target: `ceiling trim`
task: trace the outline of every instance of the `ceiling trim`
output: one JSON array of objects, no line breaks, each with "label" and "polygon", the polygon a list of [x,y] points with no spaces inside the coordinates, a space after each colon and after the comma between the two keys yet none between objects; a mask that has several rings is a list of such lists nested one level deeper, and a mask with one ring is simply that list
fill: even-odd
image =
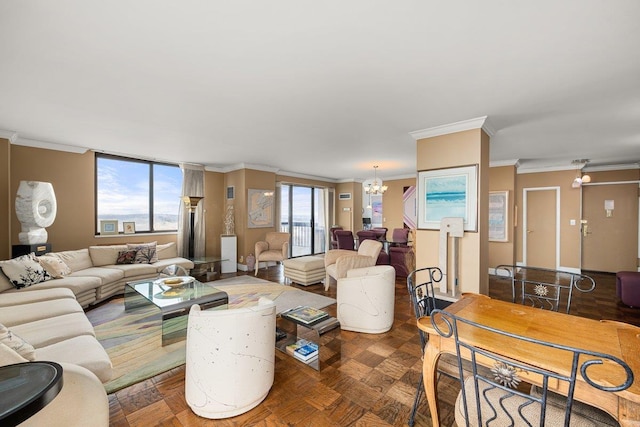
[{"label": "ceiling trim", "polygon": [[85,147],[81,147],[51,142],[24,138],[17,136],[13,142],[11,143],[15,145],[24,146],[45,149],[82,154],[86,153],[89,149]]},{"label": "ceiling trim", "polygon": [[495,161],[490,161],[489,167],[493,167],[514,166],[517,168],[521,165],[520,164],[519,159],[511,159],[507,160]]},{"label": "ceiling trim", "polygon": [[17,132],[0,129],[0,138],[3,138],[8,140],[13,144],[18,137],[18,136]]},{"label": "ceiling trim", "polygon": [[482,129],[491,137],[495,134],[495,130],[488,120],[488,115],[480,117],[448,124],[442,125],[420,130],[409,132],[409,134],[416,140],[440,136],[465,131],[475,129]]}]

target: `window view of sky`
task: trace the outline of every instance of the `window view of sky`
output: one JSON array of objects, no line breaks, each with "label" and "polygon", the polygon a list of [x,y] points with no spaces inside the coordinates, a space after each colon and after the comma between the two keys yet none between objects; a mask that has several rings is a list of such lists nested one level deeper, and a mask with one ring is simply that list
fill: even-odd
[{"label": "window view of sky", "polygon": [[[150,209],[149,205],[150,197],[150,189],[149,180],[151,164],[103,157],[97,157],[97,215],[99,232],[99,220],[119,220],[119,231],[123,230],[122,221],[128,221],[135,222],[136,231],[150,231]],[[179,167],[155,164],[153,168],[154,199],[153,203],[154,217],[154,230],[177,230],[178,214],[181,201],[182,173]]]}]

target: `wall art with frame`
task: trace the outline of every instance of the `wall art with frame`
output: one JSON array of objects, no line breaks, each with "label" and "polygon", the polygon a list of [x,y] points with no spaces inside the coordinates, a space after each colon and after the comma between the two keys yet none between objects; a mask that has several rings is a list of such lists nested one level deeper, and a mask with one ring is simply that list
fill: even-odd
[{"label": "wall art with frame", "polygon": [[489,194],[489,228],[488,233],[489,237],[489,241],[502,242],[508,242],[508,197],[509,191],[491,191]]},{"label": "wall art with frame", "polygon": [[464,231],[477,232],[478,164],[451,168],[421,171],[418,172],[418,229],[426,229],[439,230],[442,219],[448,217],[462,217],[464,221]]},{"label": "wall art with frame", "polygon": [[100,223],[100,235],[116,235],[119,233],[118,226],[118,220],[101,220]]},{"label": "wall art with frame", "polygon": [[274,191],[270,190],[248,189],[248,197],[247,201],[248,213],[248,228],[257,228],[274,227]]}]

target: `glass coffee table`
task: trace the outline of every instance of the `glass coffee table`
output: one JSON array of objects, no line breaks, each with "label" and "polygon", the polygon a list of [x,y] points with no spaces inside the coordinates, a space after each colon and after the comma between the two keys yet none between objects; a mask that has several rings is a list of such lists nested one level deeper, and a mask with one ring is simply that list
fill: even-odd
[{"label": "glass coffee table", "polygon": [[157,309],[162,322],[162,345],[164,346],[182,339],[186,336],[187,316],[193,304],[198,304],[203,310],[210,309],[227,309],[228,297],[227,293],[200,282],[189,276],[176,276],[174,277],[165,277],[153,280],[145,280],[130,282],[125,285],[124,303],[126,312],[148,308]]}]

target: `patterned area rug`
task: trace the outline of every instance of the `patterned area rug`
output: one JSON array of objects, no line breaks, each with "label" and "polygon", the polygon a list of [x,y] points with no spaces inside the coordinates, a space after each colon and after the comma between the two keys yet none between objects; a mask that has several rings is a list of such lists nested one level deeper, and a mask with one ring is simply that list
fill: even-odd
[{"label": "patterned area rug", "polygon": [[[184,364],[185,358],[185,340],[162,347],[161,342],[161,326],[158,309],[146,308],[127,313],[124,310],[123,297],[118,297],[86,312],[93,325],[98,339],[105,348],[111,359],[114,369],[112,380],[104,385],[109,394]],[[229,308],[237,308],[256,304],[260,297],[266,297],[275,301],[278,313],[299,305],[308,305],[321,309],[336,302],[334,299],[256,278],[251,276],[239,276],[233,278],[216,281],[209,284],[228,293],[229,299]],[[182,320],[184,326],[186,320],[185,316]]]}]

